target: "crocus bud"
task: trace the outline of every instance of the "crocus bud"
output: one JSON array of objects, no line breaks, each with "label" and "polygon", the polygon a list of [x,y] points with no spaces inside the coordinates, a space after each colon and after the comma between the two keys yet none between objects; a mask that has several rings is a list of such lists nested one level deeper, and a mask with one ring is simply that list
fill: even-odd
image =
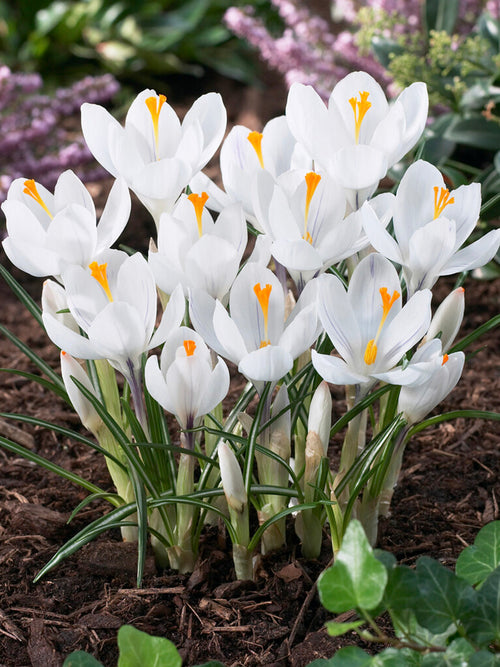
[{"label": "crocus bud", "polygon": [[247,503],[247,496],[240,466],[234,453],[230,447],[222,440],[218,446],[218,453],[221,477],[222,484],[229,508],[241,514],[244,510]]},{"label": "crocus bud", "polygon": [[323,456],[327,455],[330,434],[331,422],[332,400],[330,390],[326,381],[322,381],[317,388],[312,398],[310,406],[308,421],[308,433],[313,432],[317,434],[323,449]]},{"label": "crocus bud", "polygon": [[62,378],[67,392],[72,404],[80,419],[83,425],[96,436],[103,423],[92,404],[83,395],[80,390],[74,382],[72,376],[80,382],[90,391],[95,395],[95,389],[90,380],[87,374],[78,361],[64,351],[60,354]]},{"label": "crocus bud", "polygon": [[402,386],[398,403],[398,412],[403,412],[405,417],[409,424],[413,424],[419,422],[450,393],[458,382],[462,373],[465,359],[463,352],[457,352],[449,355],[445,354],[436,358],[434,365],[429,367],[428,376],[425,380],[413,385]]},{"label": "crocus bud", "polygon": [[425,342],[440,335],[443,353],[446,353],[451,346],[459,330],[464,314],[464,289],[460,287],[451,292],[444,300],[437,309],[432,319],[428,330],[423,342]]}]

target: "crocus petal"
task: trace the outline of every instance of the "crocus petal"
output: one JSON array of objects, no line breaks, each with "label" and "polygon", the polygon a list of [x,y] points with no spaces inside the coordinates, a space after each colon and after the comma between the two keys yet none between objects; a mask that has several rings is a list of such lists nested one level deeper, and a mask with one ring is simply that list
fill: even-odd
[{"label": "crocus petal", "polygon": [[147,361],[145,367],[145,383],[148,391],[153,398],[166,410],[171,413],[175,413],[175,404],[172,395],[160,369],[157,356],[151,356]]},{"label": "crocus petal", "polygon": [[231,361],[236,364],[247,354],[247,347],[238,327],[219,301],[216,301],[213,317],[213,326],[215,334],[219,343],[218,348],[223,350],[222,355]]},{"label": "crocus petal", "polygon": [[114,183],[109,194],[104,209],[97,227],[97,237],[96,254],[110,247],[117,239],[123,230],[128,220],[130,214],[131,204],[130,196],[127,185],[123,178],[119,177]]},{"label": "crocus petal", "polygon": [[94,203],[90,194],[85,186],[72,170],[66,170],[58,178],[54,191],[54,205],[56,213],[66,206],[72,204],[77,204],[87,209],[90,214],[91,218],[95,220],[96,214]]},{"label": "crocus petal", "polygon": [[315,369],[323,379],[332,384],[348,385],[359,384],[364,384],[368,382],[369,378],[353,371],[343,360],[338,357],[318,353],[312,349],[311,356],[312,362]]},{"label": "crocus petal", "polygon": [[480,267],[489,262],[495,255],[498,251],[500,244],[500,230],[492,230],[478,240],[455,253],[451,259],[441,268],[440,275],[449,275]]},{"label": "crocus petal", "polygon": [[115,127],[118,132],[123,136],[123,129],[116,119],[115,119],[101,106],[94,104],[84,103],[81,108],[81,117],[82,131],[86,144],[97,161],[112,175],[118,177],[118,170],[111,156],[109,149],[109,136],[111,127]]},{"label": "crocus petal", "polygon": [[181,285],[178,285],[172,293],[161,319],[159,326],[149,342],[148,349],[151,349],[163,343],[174,329],[180,325],[185,313],[185,298]]},{"label": "crocus petal", "polygon": [[106,355],[97,350],[93,342],[67,327],[49,313],[43,313],[42,318],[47,334],[54,344],[58,346],[59,348],[68,352],[73,356],[80,359],[101,359],[106,357]]},{"label": "crocus petal", "polygon": [[324,275],[319,278],[318,289],[318,314],[327,334],[339,353],[349,364],[353,363],[358,351],[361,347],[361,336],[357,319],[349,298],[342,283],[336,276]]},{"label": "crocus petal", "polygon": [[293,359],[289,352],[280,346],[270,345],[251,352],[242,358],[238,366],[238,370],[249,379],[253,381],[277,381],[285,375],[293,366]]},{"label": "crocus petal", "polygon": [[223,360],[218,357],[218,361],[210,375],[203,392],[201,394],[197,413],[194,417],[200,417],[205,415],[212,411],[225,397],[229,389],[230,378],[227,366]]}]

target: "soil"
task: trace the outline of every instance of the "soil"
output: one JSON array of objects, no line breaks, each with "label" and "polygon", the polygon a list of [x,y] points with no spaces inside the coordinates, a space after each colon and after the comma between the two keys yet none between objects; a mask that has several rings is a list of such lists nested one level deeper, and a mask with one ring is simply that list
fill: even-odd
[{"label": "soil", "polygon": [[[95,501],[67,523],[71,511],[87,495],[80,488],[0,448],[0,666],[59,667],[71,651],[87,650],[107,667],[117,664],[116,634],[121,625],[130,624],[153,635],[168,637],[176,644],[187,666],[215,659],[229,666],[302,667],[317,658],[331,657],[338,646],[359,642],[355,633],[340,639],[330,638],[323,627],[328,616],[319,603],[314,583],[331,558],[327,537],[319,561],[304,560],[291,528],[286,549],[262,559],[255,582],[234,582],[229,544],[223,533],[212,530],[204,534],[195,573],[181,576],[172,571],[158,571],[149,556],[142,589],[135,587],[136,558],[134,546],[121,542],[117,531],[103,535],[57,567],[36,585],[32,578],[67,539],[110,507]],[[421,433],[410,442],[390,515],[381,525],[378,546],[393,553],[399,561],[412,565],[420,555],[430,555],[452,568],[459,552],[472,541],[483,524],[498,518],[500,429],[493,421],[456,419]],[[87,447],[46,430],[1,419],[0,434],[24,445],[34,452],[104,488],[112,488],[103,459]],[[500,411],[500,342],[497,332],[490,332],[473,345],[462,380],[439,410],[465,408]],[[68,407],[36,384],[18,375],[1,373],[0,392],[3,412],[22,413],[78,429],[78,420]],[[222,92],[231,123],[242,123],[256,130],[283,108],[284,92],[275,80],[272,87],[259,90],[224,83]],[[52,366],[58,368],[58,352],[1,281],[2,323]],[[478,282],[469,278],[466,284],[466,316],[460,338],[498,313],[500,282]],[[0,339],[0,366],[8,369],[35,370],[13,343]],[[147,240],[152,225],[139,207],[134,208],[133,226],[122,241],[137,247],[137,239]],[[38,299],[40,282],[12,271]],[[437,303],[452,288],[453,280],[439,284]],[[183,95],[181,110],[203,91]],[[110,184],[91,185],[91,191],[99,196]],[[339,412],[343,409],[341,392],[334,390]],[[170,99],[182,98],[173,92]]]}]

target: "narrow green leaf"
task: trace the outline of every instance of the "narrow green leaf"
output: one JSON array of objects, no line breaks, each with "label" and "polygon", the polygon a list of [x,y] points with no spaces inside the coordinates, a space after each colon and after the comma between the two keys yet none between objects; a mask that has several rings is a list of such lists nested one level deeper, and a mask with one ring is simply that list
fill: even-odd
[{"label": "narrow green leaf", "polygon": [[69,406],[73,408],[72,404],[65,389],[62,388],[51,381],[35,374],[16,369],[0,368],[0,372],[3,372],[22,377],[32,382],[34,382],[62,398]]},{"label": "narrow green leaf", "polygon": [[456,572],[457,576],[465,580],[472,585],[477,585],[482,583],[488,576],[492,572],[500,565],[500,521],[495,521],[488,524],[481,529],[476,537],[474,544],[464,549],[459,556],[456,563]]},{"label": "narrow green leaf", "polygon": [[349,525],[345,533],[342,544],[334,565],[320,575],[318,586],[321,603],[330,611],[339,613],[354,609],[361,609],[370,610],[376,607],[382,599],[388,578],[387,570],[381,562],[375,558],[360,522],[354,519]]},{"label": "narrow green leaf", "polygon": [[123,625],[118,632],[118,645],[120,653],[117,667],[181,667],[182,660],[174,644],[168,639],[161,637],[154,637],[129,625]]},{"label": "narrow green leaf", "polygon": [[427,32],[431,30],[444,31],[451,35],[458,17],[459,4],[459,0],[427,0],[424,4],[424,12],[425,24]]},{"label": "narrow green leaf", "polygon": [[453,624],[458,626],[463,615],[475,607],[477,595],[473,588],[437,561],[424,556],[418,560],[416,569],[419,593],[418,600],[413,604],[417,619],[420,624],[435,634],[443,633]]}]

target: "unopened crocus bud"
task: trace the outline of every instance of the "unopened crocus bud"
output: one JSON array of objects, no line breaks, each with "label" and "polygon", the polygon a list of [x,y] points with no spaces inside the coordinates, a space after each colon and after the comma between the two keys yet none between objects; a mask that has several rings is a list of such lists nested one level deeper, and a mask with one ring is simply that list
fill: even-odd
[{"label": "unopened crocus bud", "polygon": [[464,314],[464,289],[460,287],[451,292],[444,300],[437,309],[432,319],[428,330],[423,342],[430,340],[439,336],[442,344],[442,350],[445,354],[451,346],[457,334],[462,322]]},{"label": "unopened crocus bud", "polygon": [[[398,404],[398,412],[402,412],[410,425],[419,422],[450,393],[458,382],[462,373],[465,357],[464,352],[457,352],[449,355],[434,355],[433,359],[429,354],[429,363],[426,377],[420,379],[417,383],[408,385],[401,388]],[[429,341],[427,345],[421,348],[415,353],[414,358],[423,350],[430,349],[433,341]],[[415,363],[426,360],[419,357]]]},{"label": "unopened crocus bud", "polygon": [[222,485],[227,501],[229,508],[241,514],[244,510],[247,504],[247,496],[240,466],[234,453],[230,447],[223,441],[218,444],[218,453]]},{"label": "unopened crocus bud", "polygon": [[95,389],[90,380],[87,374],[78,361],[65,351],[61,351],[60,359],[62,376],[66,390],[73,406],[77,413],[83,425],[96,436],[101,428],[103,423],[90,401],[84,397],[82,393],[71,377],[75,378],[91,392],[95,395]]},{"label": "unopened crocus bud", "polygon": [[323,456],[327,455],[330,434],[331,422],[332,400],[330,390],[326,381],[322,381],[317,388],[313,396],[311,401],[308,419],[308,432],[316,433],[323,448]]}]

